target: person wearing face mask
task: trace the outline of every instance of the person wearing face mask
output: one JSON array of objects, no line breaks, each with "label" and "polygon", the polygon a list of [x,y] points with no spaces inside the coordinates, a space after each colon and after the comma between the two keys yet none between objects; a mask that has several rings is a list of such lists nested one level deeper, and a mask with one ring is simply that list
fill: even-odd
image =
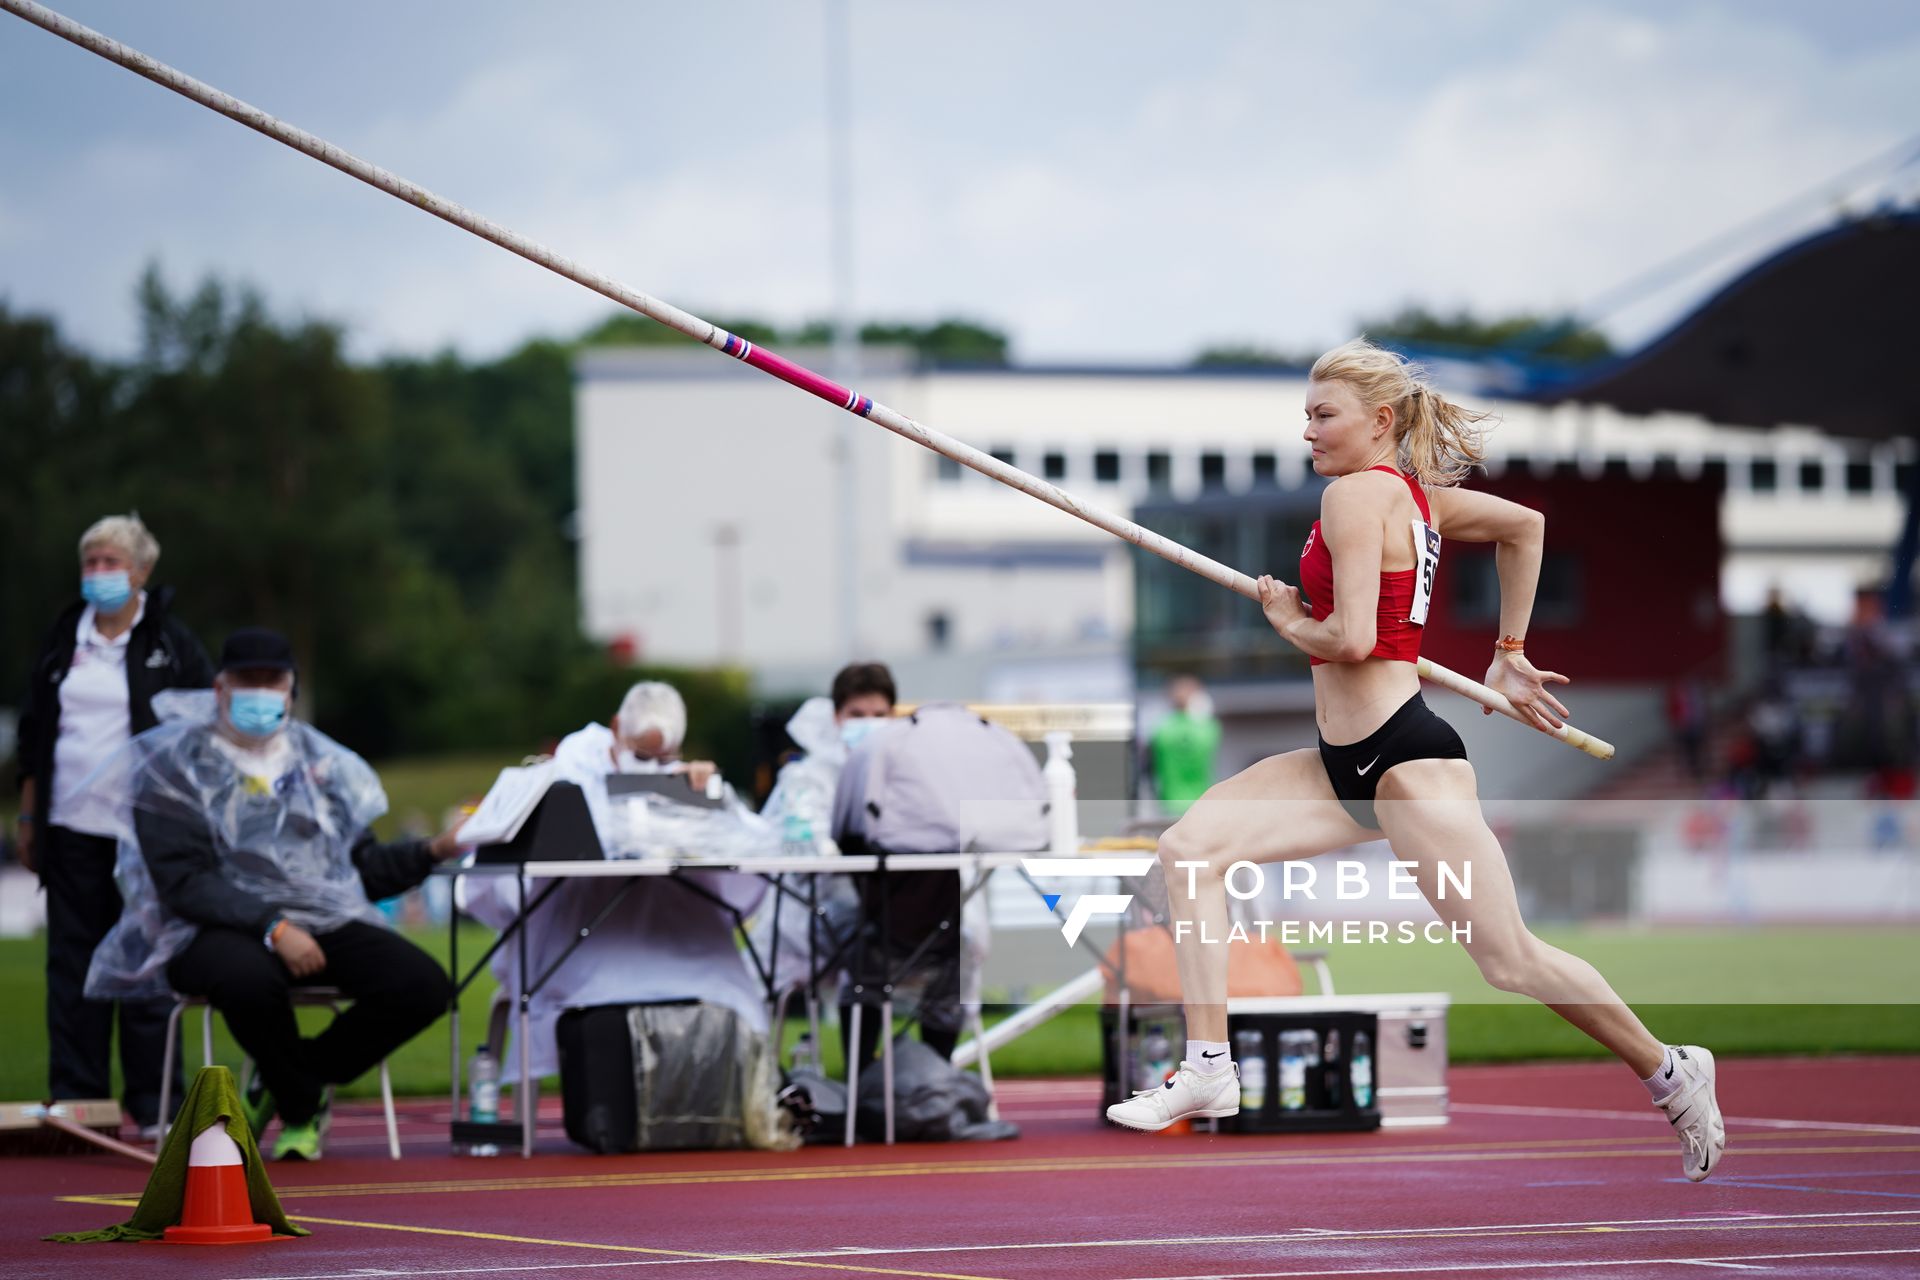
[{"label": "person wearing face mask", "polygon": [[[130,743],[131,829],[157,904],[133,901],[120,925],[96,955],[88,985],[149,974],[163,963],[165,984],[178,993],[207,997],[253,1062],[264,1091],[248,1100],[256,1138],[276,1112],[282,1120],[275,1158],[319,1159],[326,1129],[325,1089],[365,1073],[446,1011],[451,987],[438,962],[391,930],[373,903],[419,884],[437,863],[460,853],[457,826],[431,839],[377,843],[369,826],[387,807],[378,779],[363,759],[292,716],[296,668],[287,639],[270,629],[244,628],[227,638],[207,711],[170,720]],[[324,1030],[303,1038],[288,995],[298,984],[337,987],[353,1004]]]},{"label": "person wearing face mask", "polygon": [[[897,689],[888,667],[874,661],[847,665],[834,676],[829,695],[808,698],[787,722],[787,734],[804,753],[782,765],[761,813],[781,831],[783,844],[789,851],[838,855],[830,830],[834,794],[847,757],[875,729],[892,719]],[[764,960],[773,949],[776,910],[779,922],[779,955],[774,958],[777,989],[783,990],[807,980],[811,969],[826,959],[859,918],[859,898],[845,875],[813,876],[813,898],[824,915],[818,933],[807,900],[806,877],[788,877],[779,894],[772,894],[751,923],[748,935]],[[821,983],[836,981],[836,974],[820,974]]]},{"label": "person wearing face mask", "polygon": [[[529,1002],[529,1057],[535,1078],[559,1071],[557,1023],[569,1008],[695,1000],[730,1008],[756,1033],[769,1024],[764,989],[735,944],[737,922],[757,908],[768,889],[759,876],[704,868],[616,885],[595,879],[529,880],[525,892],[539,905],[525,919],[528,972],[545,978]],[[765,855],[779,851],[778,836],[725,786],[711,762],[680,759],[688,725],[686,704],[674,686],[655,680],[631,685],[608,724],[589,724],[561,739],[553,754],[554,780],[579,786],[606,857]],[[461,908],[483,924],[505,930],[519,917],[516,882],[506,877],[467,877],[460,882]],[[659,798],[617,798],[608,793],[610,776],[659,773],[684,778],[687,798],[718,796],[720,809],[674,806],[672,789]],[[491,962],[502,992],[520,990],[518,947],[502,947]],[[504,1083],[517,1083],[520,1057],[517,1043],[495,1045]]]},{"label": "person wearing face mask", "polygon": [[122,902],[114,880],[113,795],[89,793],[81,784],[134,734],[155,726],[152,698],[163,689],[207,687],[213,676],[207,654],[191,630],[172,614],[172,588],[147,588],[161,548],[137,515],[105,517],[88,528],[79,540],[80,594],[56,619],[32,668],[19,727],[18,755],[21,797],[17,844],[20,863],[40,875],[47,894],[48,929],[46,1010],[49,1046],[48,1096],[58,1099],[110,1097],[112,1033],[117,1003],[125,1111],[146,1136],[156,1134],[168,1002],[87,1000],[82,993],[90,956],[120,915]]}]

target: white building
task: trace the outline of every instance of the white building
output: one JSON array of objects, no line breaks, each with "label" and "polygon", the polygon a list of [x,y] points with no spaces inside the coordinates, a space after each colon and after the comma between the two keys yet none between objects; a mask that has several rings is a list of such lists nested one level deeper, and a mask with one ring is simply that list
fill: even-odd
[{"label": "white building", "polygon": [[[870,655],[896,665],[921,697],[1098,699],[1131,698],[1132,550],[1110,536],[714,352],[690,348],[593,350],[575,363],[580,575],[586,633],[605,642],[629,637],[648,661],[744,664],[771,693],[814,688],[845,658]],[[1301,483],[1308,472],[1301,425],[1306,382],[1298,371],[921,368],[903,351],[867,349],[860,392],[1122,515],[1150,496]],[[1725,465],[1723,605],[1732,613],[1755,612],[1775,583],[1819,620],[1844,621],[1855,589],[1881,580],[1902,514],[1895,468],[1914,463],[1911,440],[1860,448],[1807,429],[1738,430],[1683,417],[1634,418],[1595,408],[1486,403],[1504,419],[1489,437],[1492,468],[1574,459],[1598,473],[1611,460],[1640,475],[1670,463],[1684,476]],[[852,449],[855,560],[842,570],[836,534],[841,491],[834,458],[843,438]],[[841,572],[853,575],[855,620],[851,647],[841,634]],[[1292,564],[1235,566],[1291,576]],[[824,368],[825,353],[799,351],[800,363]]]}]

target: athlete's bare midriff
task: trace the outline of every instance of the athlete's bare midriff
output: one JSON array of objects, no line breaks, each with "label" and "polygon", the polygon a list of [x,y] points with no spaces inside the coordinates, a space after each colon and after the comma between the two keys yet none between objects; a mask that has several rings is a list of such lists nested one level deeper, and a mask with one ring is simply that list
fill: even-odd
[{"label": "athlete's bare midriff", "polygon": [[[1360,662],[1328,662],[1312,667],[1317,728],[1321,737],[1330,744],[1341,745],[1364,740],[1420,689],[1415,663],[1371,656]],[[1414,567],[1414,551],[1408,530],[1410,521],[1421,514],[1403,483],[1379,507],[1383,531],[1381,573],[1404,571]]]}]

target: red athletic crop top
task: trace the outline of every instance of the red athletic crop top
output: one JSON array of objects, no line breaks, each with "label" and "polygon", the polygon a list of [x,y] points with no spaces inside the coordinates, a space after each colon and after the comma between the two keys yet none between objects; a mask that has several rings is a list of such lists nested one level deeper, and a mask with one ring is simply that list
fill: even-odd
[{"label": "red athletic crop top", "polygon": [[[1411,620],[1421,566],[1417,564],[1414,569],[1381,573],[1376,626],[1377,642],[1369,656],[1412,662],[1418,659],[1422,625]],[[1320,522],[1315,520],[1301,556],[1299,582],[1315,620],[1322,621],[1334,611],[1334,571],[1331,555],[1321,534]],[[1400,477],[1407,483],[1423,520],[1431,527],[1430,505],[1418,481],[1384,465],[1370,468]],[[1429,538],[1432,556],[1437,557],[1437,535]],[[1310,656],[1310,665],[1321,665],[1325,660]]]}]

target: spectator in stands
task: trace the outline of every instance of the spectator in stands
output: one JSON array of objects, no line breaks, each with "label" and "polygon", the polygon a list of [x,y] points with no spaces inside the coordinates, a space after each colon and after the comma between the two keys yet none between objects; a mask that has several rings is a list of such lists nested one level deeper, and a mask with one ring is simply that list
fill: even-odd
[{"label": "spectator in stands", "polygon": [[[319,1159],[326,1129],[326,1089],[361,1076],[446,1011],[451,988],[438,962],[388,929],[374,902],[410,888],[458,850],[457,826],[431,839],[378,843],[369,826],[387,807],[377,776],[361,758],[291,715],[297,673],[290,644],[276,631],[246,627],[226,639],[210,704],[199,714],[168,719],[129,747],[133,832],[159,904],[129,901],[128,913],[96,955],[88,987],[163,963],[172,990],[209,999],[256,1067],[261,1088],[248,1101],[256,1137],[276,1111],[283,1121],[275,1158]],[[289,999],[296,986],[336,987],[353,1004],[317,1036],[303,1038]]]},{"label": "spectator in stands", "polygon": [[1812,623],[1798,607],[1787,602],[1780,587],[1776,585],[1769,588],[1766,603],[1761,614],[1763,642],[1769,671],[1777,672],[1784,668],[1806,663],[1811,656]]},{"label": "spectator in stands", "polygon": [[[89,527],[79,540],[80,594],[56,619],[31,670],[16,747],[22,789],[16,855],[23,866],[40,874],[47,896],[46,1010],[49,1046],[48,1096],[61,1099],[110,1097],[110,1051],[116,1003],[84,999],[83,989],[92,953],[120,916],[122,900],[114,879],[116,849],[114,808],[124,797],[88,791],[82,784],[135,734],[154,727],[153,695],[170,688],[205,688],[212,680],[211,663],[193,631],[172,614],[172,588],[147,589],[161,546],[136,515],[106,517]],[[146,1136],[157,1134],[163,1048],[170,1001],[132,1000],[117,1002],[125,1110]]]},{"label": "spectator in stands", "polygon": [[1174,678],[1167,689],[1172,711],[1160,721],[1150,736],[1150,766],[1161,807],[1171,817],[1180,817],[1213,784],[1222,729],[1212,713],[1211,699],[1198,679],[1185,675]]},{"label": "spectator in stands", "polygon": [[1699,680],[1690,678],[1673,682],[1669,687],[1667,699],[1667,719],[1691,778],[1698,781],[1704,778],[1706,769],[1704,750],[1707,724],[1707,700],[1704,688]]},{"label": "spectator in stands", "polygon": [[1755,749],[1754,766],[1758,776],[1758,795],[1767,795],[1790,776],[1800,735],[1795,708],[1782,682],[1776,678],[1770,680],[1750,709],[1747,718]]}]

